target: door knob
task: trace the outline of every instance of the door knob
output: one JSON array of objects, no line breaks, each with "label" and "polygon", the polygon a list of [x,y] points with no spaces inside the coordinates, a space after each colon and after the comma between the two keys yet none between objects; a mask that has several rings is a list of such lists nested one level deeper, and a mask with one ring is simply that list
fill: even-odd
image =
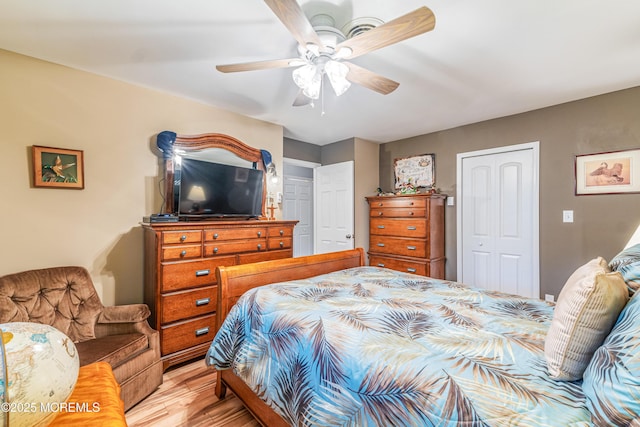
[{"label": "door knob", "polygon": [[352,237],[352,235],[351,234],[347,234],[345,237],[348,239],[351,239]]}]

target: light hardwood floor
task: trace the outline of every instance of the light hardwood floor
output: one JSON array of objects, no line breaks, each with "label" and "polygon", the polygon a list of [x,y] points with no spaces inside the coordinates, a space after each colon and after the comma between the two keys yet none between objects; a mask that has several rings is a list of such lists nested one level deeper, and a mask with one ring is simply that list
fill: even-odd
[{"label": "light hardwood floor", "polygon": [[260,424],[255,420],[233,393],[228,391],[225,399],[221,401],[214,395],[216,379],[215,371],[206,367],[204,359],[200,359],[193,362],[170,369],[164,374],[163,383],[155,392],[127,412],[126,417],[129,427],[193,427],[197,426],[222,427],[256,427]]}]

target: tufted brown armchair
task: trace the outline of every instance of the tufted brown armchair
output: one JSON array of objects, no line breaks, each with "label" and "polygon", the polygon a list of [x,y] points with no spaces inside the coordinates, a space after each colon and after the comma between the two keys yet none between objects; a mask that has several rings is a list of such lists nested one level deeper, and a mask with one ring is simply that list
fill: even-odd
[{"label": "tufted brown armchair", "polygon": [[111,364],[115,376],[121,387],[121,396],[127,410],[154,391],[162,382],[163,367],[160,358],[159,333],[150,327],[146,319],[151,314],[146,304],[136,304],[104,307],[101,302],[87,270],[81,267],[56,267],[22,272],[0,277],[0,323],[17,322],[34,322],[53,326],[71,338],[76,344],[81,366],[99,361],[105,361]]}]

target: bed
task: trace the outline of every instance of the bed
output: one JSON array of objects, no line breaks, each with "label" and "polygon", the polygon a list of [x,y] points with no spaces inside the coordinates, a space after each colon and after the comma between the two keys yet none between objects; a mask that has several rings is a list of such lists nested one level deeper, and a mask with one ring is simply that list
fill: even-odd
[{"label": "bed", "polygon": [[[231,267],[219,267],[218,332],[207,353],[206,363],[218,370],[216,393],[222,400],[228,386],[260,422],[267,426],[307,425],[320,426],[575,426],[610,425],[639,425],[637,419],[640,384],[632,371],[621,380],[610,352],[615,345],[626,348],[630,325],[615,326],[607,340],[618,330],[617,339],[597,349],[601,356],[586,368],[585,380],[559,380],[549,377],[544,343],[554,316],[554,306],[544,301],[476,289],[457,283],[364,265],[363,249]],[[640,302],[631,308],[627,305],[620,316],[635,319],[635,311],[640,311]],[[625,356],[640,364],[638,352],[625,352]],[[626,401],[613,397],[620,392]]]}]

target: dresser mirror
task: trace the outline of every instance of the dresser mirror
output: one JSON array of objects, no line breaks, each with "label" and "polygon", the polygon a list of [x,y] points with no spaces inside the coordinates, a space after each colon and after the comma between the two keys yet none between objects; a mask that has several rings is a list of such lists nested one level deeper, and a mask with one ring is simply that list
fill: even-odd
[{"label": "dresser mirror", "polygon": [[263,186],[262,197],[261,217],[265,219],[266,195],[266,170],[264,166],[262,151],[247,145],[241,141],[228,135],[221,134],[179,135],[165,131],[158,135],[158,147],[163,154],[164,161],[165,213],[178,214],[175,210],[176,203],[175,199],[176,195],[175,186],[176,156],[192,159],[240,167],[260,170],[264,172],[262,186]]}]

